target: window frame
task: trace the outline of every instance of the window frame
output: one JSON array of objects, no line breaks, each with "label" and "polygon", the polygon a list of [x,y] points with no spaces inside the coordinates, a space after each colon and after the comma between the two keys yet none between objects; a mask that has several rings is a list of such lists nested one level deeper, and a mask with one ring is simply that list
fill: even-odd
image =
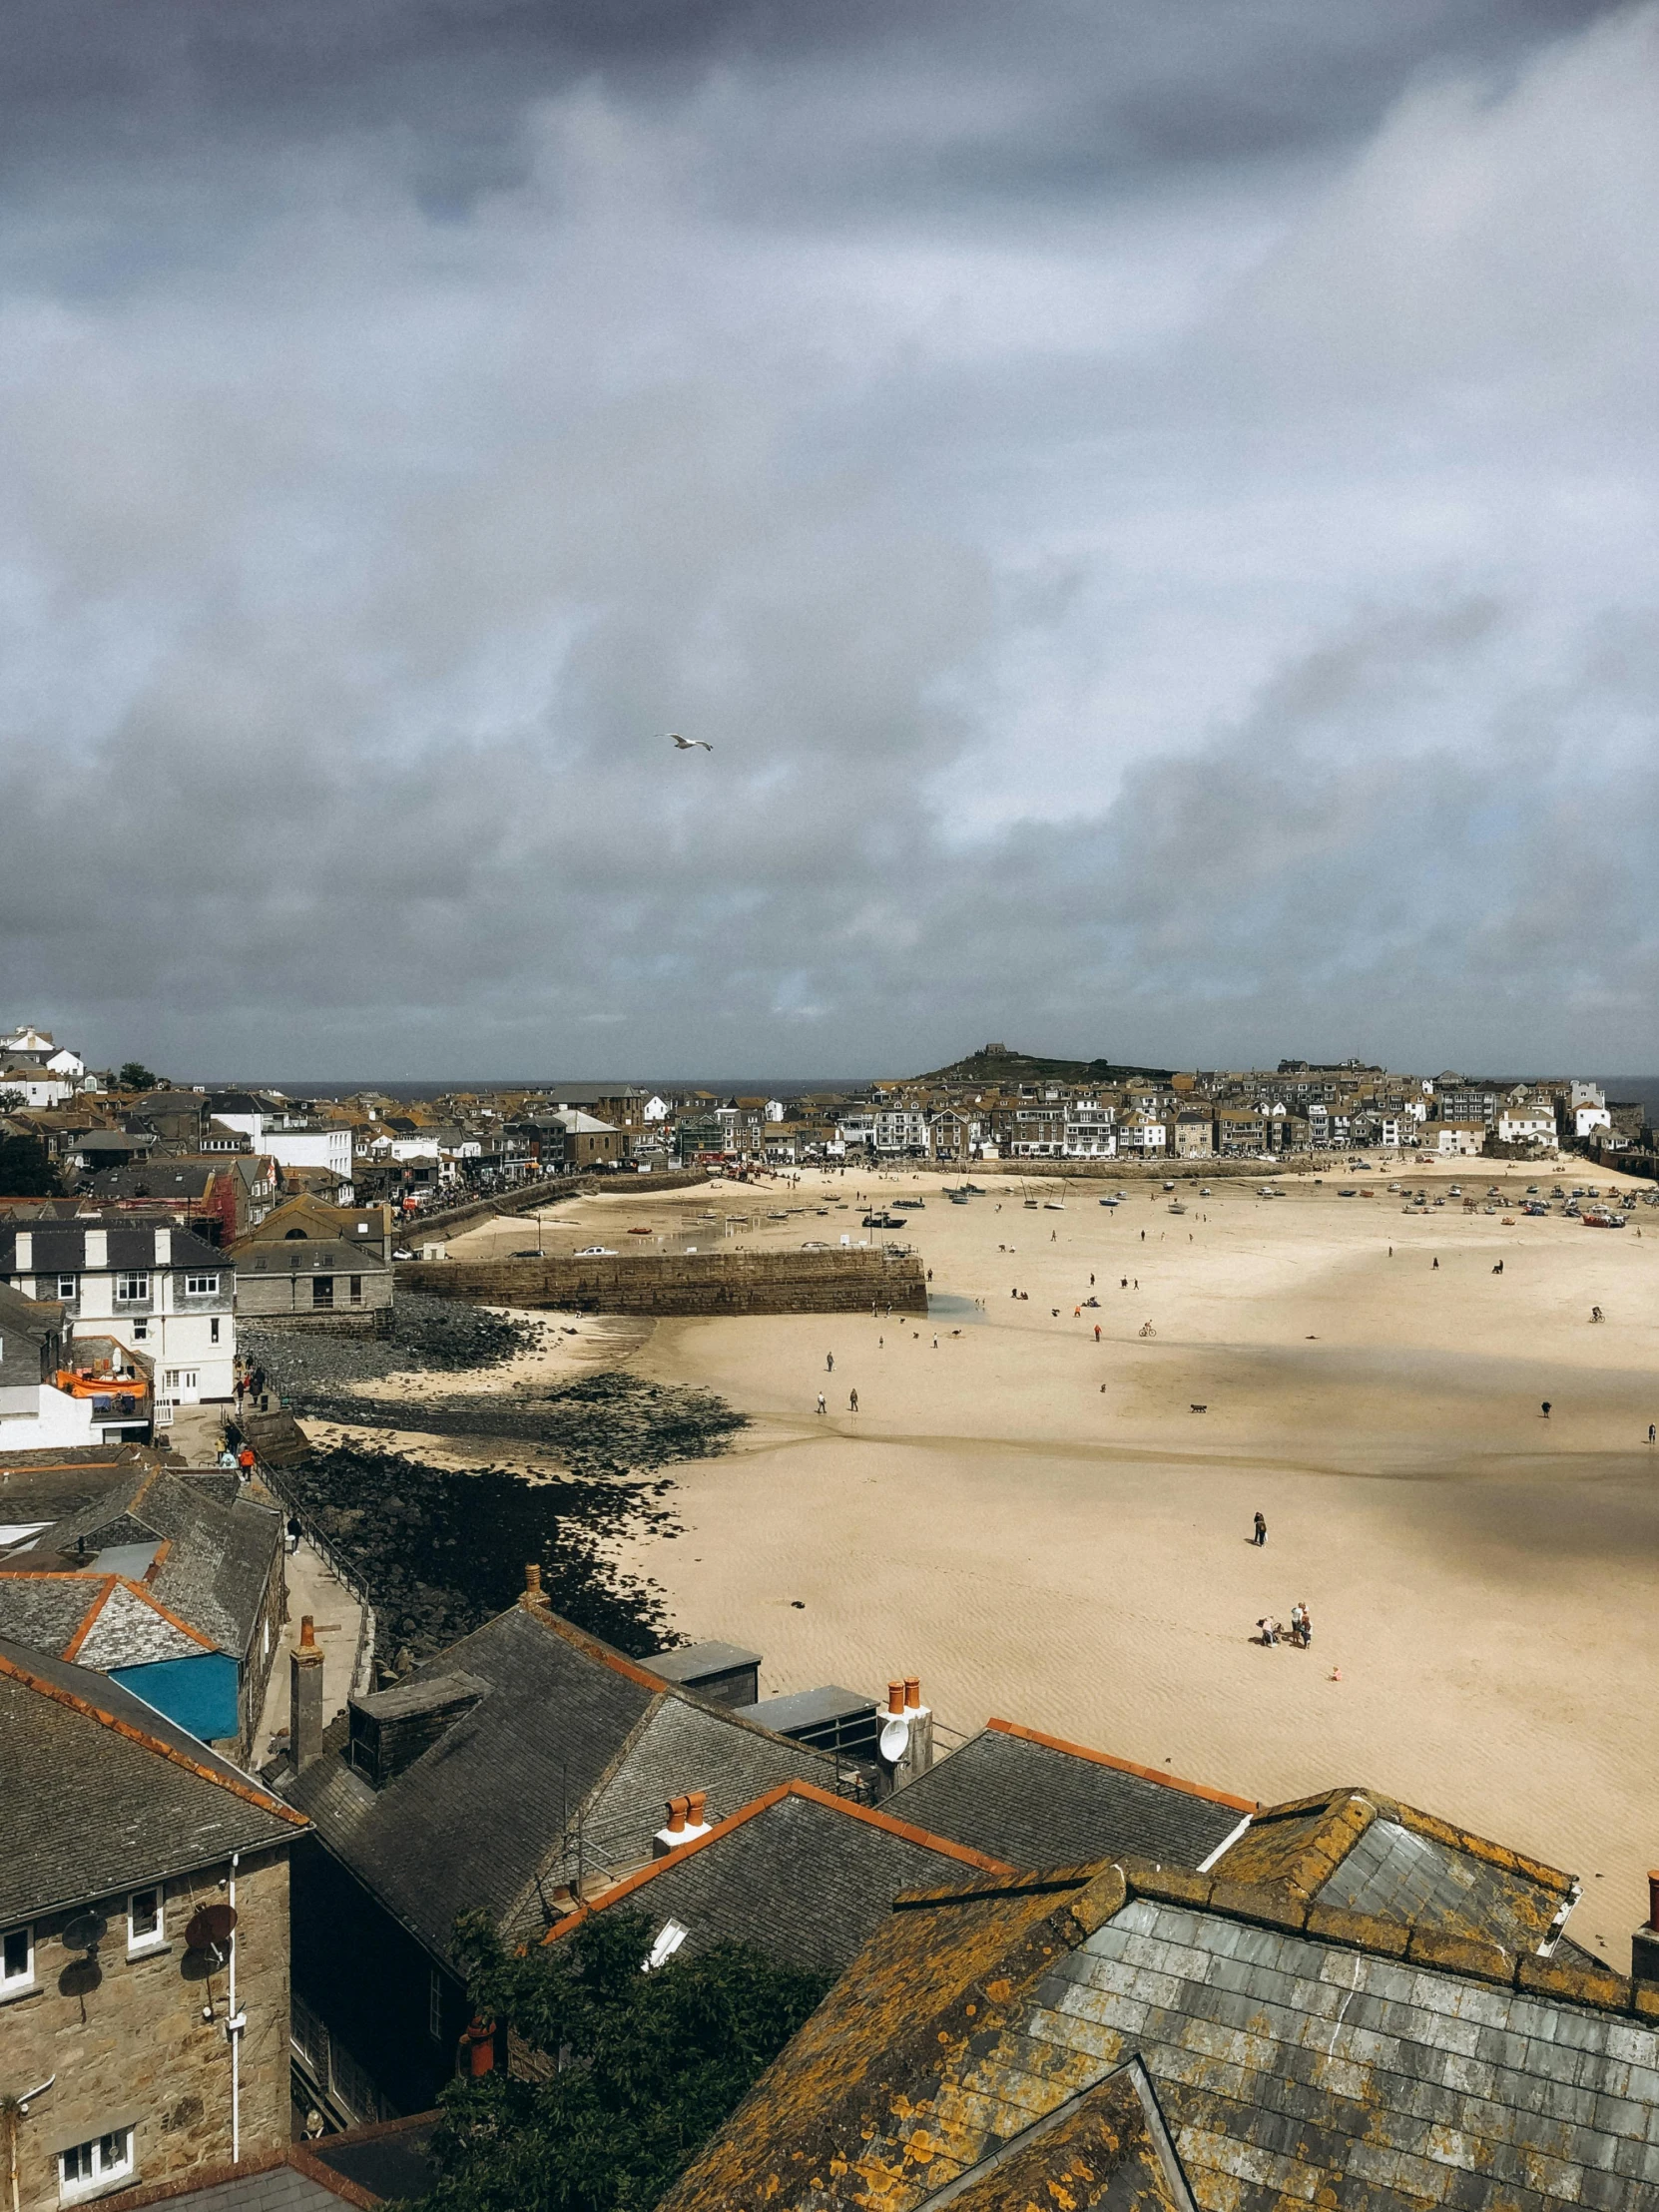
[{"label": "window frame", "polygon": [[334,1308],[334,1297],[335,1277],[331,1273],[326,1275],[316,1274],[311,1276],[311,1311],[328,1311]]},{"label": "window frame", "polygon": [[152,1296],[150,1271],[129,1270],[116,1274],[114,1296],[117,1305],[135,1305],[150,1303]]},{"label": "window frame", "polygon": [[59,1303],[77,1303],[79,1296],[79,1278],[77,1274],[60,1272],[56,1278],[56,1296]]},{"label": "window frame", "polygon": [[[60,2150],[57,2154],[59,2195],[60,2203],[78,2202],[108,2191],[116,2181],[131,2179],[136,2169],[135,2125],[129,2123]],[[79,2164],[85,2155],[89,2170],[71,2177],[67,2170],[70,2159]],[[107,2158],[105,2146],[120,2143],[121,2149]]]},{"label": "window frame", "polygon": [[187,1272],[184,1282],[185,1295],[189,1298],[206,1297],[216,1297],[220,1295],[221,1276],[219,1272],[210,1273],[203,1271],[192,1274]]},{"label": "window frame", "polygon": [[[35,1956],[36,1948],[33,1924],[17,1924],[0,1931],[0,1997],[22,1992],[36,1985]],[[24,1939],[25,1967],[21,1972],[12,1972],[6,1963],[13,1938],[20,1936]]]},{"label": "window frame", "polygon": [[[158,1883],[130,1892],[127,1901],[127,1953],[130,1957],[146,1955],[166,1946],[166,1904],[165,1885]],[[155,1899],[155,1923],[152,1929],[142,1934],[138,1932],[136,1910],[140,1899]]]}]

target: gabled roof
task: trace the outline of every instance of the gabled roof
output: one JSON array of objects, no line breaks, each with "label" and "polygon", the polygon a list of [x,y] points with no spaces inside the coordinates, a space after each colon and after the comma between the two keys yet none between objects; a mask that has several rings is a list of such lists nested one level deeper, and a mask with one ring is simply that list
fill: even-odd
[{"label": "gabled roof", "polygon": [[1344,1789],[1261,1810],[1247,1833],[1213,1864],[1215,1878],[1242,1885],[1274,1885],[1305,1904],[1333,1907],[1475,1941],[1497,1943],[1516,1955],[1551,1952],[1581,1889],[1576,1878],[1374,1792]]},{"label": "gabled roof", "polygon": [[948,1836],[1024,1869],[1077,1864],[1122,1851],[1198,1869],[1258,1810],[1254,1802],[994,1718],[983,1732],[894,1796],[891,1810],[935,1834]]},{"label": "gabled roof", "polygon": [[[1282,1885],[1245,1893],[1222,1880],[1131,1861],[902,1898],[841,1980],[665,2200],[665,2212],[844,2212],[878,2203],[884,2212],[1012,2212],[1151,2207],[1186,2201],[1241,2212],[1324,2205],[1350,2212],[1521,2212],[1584,2204],[1634,2209],[1655,2202],[1659,2148],[1648,2140],[1659,2064],[1659,1991],[1621,1979],[1296,1900]],[[1144,2068],[1143,2135],[1128,2107],[1124,2068]]]},{"label": "gabled roof", "polygon": [[304,1824],[301,1818],[175,1724],[103,1676],[0,1638],[0,1924],[14,1924],[63,1905],[96,1903],[133,1885],[221,1860],[233,1853],[288,1843]]},{"label": "gabled roof", "polygon": [[154,1465],[138,1465],[101,1490],[97,1497],[44,1530],[29,1551],[8,1555],[12,1567],[86,1561],[90,1565],[101,1550],[152,1543],[159,1546],[145,1579],[158,1601],[221,1649],[239,1658],[246,1653],[258,1623],[281,1533],[281,1514],[245,1496],[226,1507],[200,1484]]},{"label": "gabled roof", "polygon": [[509,1934],[538,1935],[557,1917],[553,1891],[606,1868],[632,1867],[648,1859],[670,1796],[707,1789],[711,1817],[721,1819],[780,1782],[799,1776],[834,1782],[834,1762],[664,1680],[542,1607],[521,1603],[412,1671],[414,1684],[460,1673],[479,1679],[485,1690],[413,1764],[376,1789],[331,1751],[308,1766],[287,1787],[287,1794],[312,1820],[330,1851],[437,1956],[448,1957],[457,1913],[486,1906]]},{"label": "gabled roof", "polygon": [[0,1572],[0,1634],[34,1649],[99,1672],[175,1658],[194,1657],[216,1648],[211,1639],[169,1611],[144,1584],[123,1575],[67,1572],[30,1573],[13,1570]]},{"label": "gabled roof", "polygon": [[619,1907],[647,1912],[657,1933],[672,1920],[687,1932],[677,1954],[689,1956],[728,1939],[753,1945],[780,1962],[807,1970],[839,1972],[848,1964],[902,1890],[1015,1871],[978,1852],[916,1828],[886,1809],[865,1808],[807,1781],[784,1782],[710,1829],[708,1834],[653,1862],[553,1928],[544,1940],[557,1942],[591,1913]]}]

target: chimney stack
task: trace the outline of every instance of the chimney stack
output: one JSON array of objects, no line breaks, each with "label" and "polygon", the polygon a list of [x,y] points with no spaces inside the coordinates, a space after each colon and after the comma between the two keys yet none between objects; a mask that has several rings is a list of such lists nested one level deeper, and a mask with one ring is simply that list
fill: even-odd
[{"label": "chimney stack", "polygon": [[34,1263],[32,1247],[33,1231],[21,1229],[15,1232],[15,1267],[20,1274],[26,1274],[32,1271]]},{"label": "chimney stack", "polygon": [[172,1265],[172,1227],[157,1227],[154,1232],[154,1261],[157,1268],[166,1268]]},{"label": "chimney stack", "polygon": [[668,1823],[653,1839],[653,1857],[661,1858],[709,1833],[711,1825],[706,1816],[707,1790],[698,1790],[671,1798],[667,1803]]},{"label": "chimney stack", "polygon": [[889,1788],[898,1789],[930,1769],[933,1762],[933,1731],[931,1710],[921,1703],[919,1677],[888,1681],[885,1711],[879,1716],[881,1724],[878,1752],[882,1773]]},{"label": "chimney stack", "polygon": [[496,2024],[475,2014],[459,2038],[457,2071],[462,2075],[477,2078],[494,2070],[496,2059]]},{"label": "chimney stack", "polygon": [[290,1654],[289,1752],[296,1772],[302,1771],[321,1754],[324,1719],[323,1676],[324,1668],[323,1655],[315,1642],[313,1616],[307,1614],[301,1618],[299,1643]]},{"label": "chimney stack", "polygon": [[542,1589],[540,1564],[535,1562],[527,1562],[525,1566],[525,1587],[518,1601],[522,1609],[535,1614],[545,1614],[551,1610],[549,1601]]},{"label": "chimney stack", "polygon": [[1659,1985],[1659,1870],[1650,1870],[1647,1877],[1649,1889],[1649,1912],[1647,1922],[1634,1933],[1632,1943],[1632,1975],[1634,1980]]}]

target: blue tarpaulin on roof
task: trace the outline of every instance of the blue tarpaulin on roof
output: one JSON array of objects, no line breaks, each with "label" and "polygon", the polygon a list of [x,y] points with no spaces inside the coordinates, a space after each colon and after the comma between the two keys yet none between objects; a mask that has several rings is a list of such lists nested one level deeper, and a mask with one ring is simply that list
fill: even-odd
[{"label": "blue tarpaulin on roof", "polygon": [[205,1742],[236,1737],[239,1731],[238,1663],[225,1653],[206,1652],[198,1656],[171,1659],[112,1670],[109,1678]]}]

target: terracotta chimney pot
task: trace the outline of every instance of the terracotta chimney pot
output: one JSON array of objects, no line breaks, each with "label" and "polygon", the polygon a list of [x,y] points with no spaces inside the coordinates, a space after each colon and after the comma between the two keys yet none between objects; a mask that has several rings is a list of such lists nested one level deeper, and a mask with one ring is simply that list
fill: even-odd
[{"label": "terracotta chimney pot", "polygon": [[920,1705],[919,1677],[907,1677],[904,1684],[904,1704],[906,1709],[911,1710],[918,1709]]},{"label": "terracotta chimney pot", "polygon": [[890,1715],[901,1715],[904,1707],[904,1685],[902,1681],[889,1681],[887,1695],[887,1710]]},{"label": "terracotta chimney pot", "polygon": [[314,1623],[313,1616],[308,1614],[301,1617],[300,1625],[299,1648],[304,1651],[315,1650]]},{"label": "terracotta chimney pot", "polygon": [[689,1802],[687,1796],[675,1796],[668,1801],[668,1819],[667,1828],[669,1833],[678,1835],[686,1830]]},{"label": "terracotta chimney pot", "polygon": [[689,1794],[687,1801],[688,1825],[696,1829],[705,1825],[706,1790],[699,1790]]},{"label": "terracotta chimney pot", "polygon": [[528,1562],[525,1567],[525,1584],[526,1592],[532,1599],[539,1598],[541,1594],[541,1568],[538,1562]]}]

